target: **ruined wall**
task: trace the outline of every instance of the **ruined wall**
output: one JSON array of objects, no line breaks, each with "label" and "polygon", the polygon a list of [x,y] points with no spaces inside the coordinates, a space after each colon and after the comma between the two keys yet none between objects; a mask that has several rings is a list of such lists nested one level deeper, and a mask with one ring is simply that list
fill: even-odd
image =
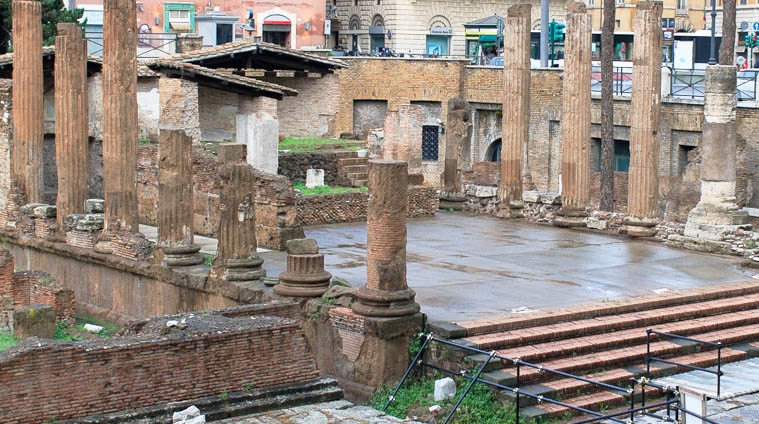
[{"label": "ruined wall", "polygon": [[[48,422],[110,412],[218,395],[222,393],[315,382],[319,377],[312,354],[297,321],[284,318],[261,316],[254,320],[229,318],[217,313],[209,313],[204,316],[192,315],[165,317],[146,323],[137,335],[129,337],[90,342],[67,342],[30,339],[0,353],[0,404],[0,421],[5,423]],[[163,334],[168,319],[181,320],[187,327]]]},{"label": "ruined wall", "polygon": [[340,78],[334,74],[326,74],[322,76],[318,74],[310,74],[306,77],[274,77],[260,78],[266,81],[292,88],[298,91],[297,96],[285,96],[278,104],[278,111],[280,131],[280,136],[305,137],[328,137],[334,134],[335,118],[338,108],[340,89]]},{"label": "ruined wall", "polygon": [[[297,196],[297,222],[301,225],[315,225],[359,221],[366,220],[369,192],[351,192],[332,194]],[[438,210],[439,202],[437,190],[431,187],[414,186],[408,188],[408,208],[407,217],[432,216]]]},{"label": "ruined wall", "polygon": [[289,153],[280,153],[278,164],[278,174],[286,177],[293,182],[298,182],[305,183],[306,177],[307,169],[321,169],[325,170],[324,179],[325,184],[334,187],[351,187],[351,181],[343,174],[339,170],[338,162],[339,154],[334,152],[293,152]]},{"label": "ruined wall", "polygon": [[237,125],[237,117],[239,101],[239,96],[237,93],[221,91],[221,90],[200,86],[198,90],[199,106],[198,104],[199,124],[201,129],[200,140],[206,142],[220,142],[224,141],[231,142],[244,142],[236,139]]}]

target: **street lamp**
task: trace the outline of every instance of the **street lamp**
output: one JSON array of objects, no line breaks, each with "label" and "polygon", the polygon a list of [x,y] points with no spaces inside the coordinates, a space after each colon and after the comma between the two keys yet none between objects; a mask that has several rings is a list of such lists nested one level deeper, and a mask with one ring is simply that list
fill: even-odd
[{"label": "street lamp", "polygon": [[712,0],[712,9],[711,13],[712,21],[711,29],[710,50],[710,57],[708,63],[710,65],[716,65],[717,61],[715,55],[715,44],[716,42],[715,37],[716,15],[716,0]]}]

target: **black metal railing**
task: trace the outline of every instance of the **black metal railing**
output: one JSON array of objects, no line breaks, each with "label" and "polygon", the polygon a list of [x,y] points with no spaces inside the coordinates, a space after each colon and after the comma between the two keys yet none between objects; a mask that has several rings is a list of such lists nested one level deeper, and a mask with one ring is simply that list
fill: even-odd
[{"label": "black metal railing", "polygon": [[[136,46],[138,59],[150,59],[159,58],[171,55],[176,52],[177,34],[171,33],[140,33],[138,37]],[[96,33],[90,32],[85,35],[87,42],[87,51],[88,55],[102,57],[104,47],[102,33]]]},{"label": "black metal railing", "polygon": [[[613,67],[613,96],[630,96],[632,93],[632,67]],[[592,93],[601,93],[601,81],[602,79],[600,67],[592,67],[591,90]]]},{"label": "black metal railing", "polygon": [[686,70],[670,68],[670,94],[672,97],[696,99],[704,99],[705,71],[696,69]]},{"label": "black metal railing", "polygon": [[[721,391],[721,377],[723,374],[721,370],[721,350],[723,346],[721,342],[711,342],[664,332],[648,329],[646,339],[647,344],[646,363],[647,378],[650,378],[650,366],[651,362],[659,362],[671,365],[713,374],[717,375],[717,398],[719,398]],[[651,355],[651,334],[667,338],[688,341],[717,348],[717,360],[716,371],[706,368],[693,365],[679,363],[661,358],[656,357]]]}]

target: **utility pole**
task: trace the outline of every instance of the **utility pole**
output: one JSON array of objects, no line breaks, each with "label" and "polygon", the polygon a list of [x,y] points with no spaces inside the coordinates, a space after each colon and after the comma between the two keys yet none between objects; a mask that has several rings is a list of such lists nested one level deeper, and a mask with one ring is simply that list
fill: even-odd
[{"label": "utility pole", "polygon": [[716,51],[715,26],[716,28],[716,0],[712,0],[712,9],[711,13],[712,21],[711,29],[710,50],[710,57],[708,63],[710,65],[717,65],[717,60],[715,55]]},{"label": "utility pole", "polygon": [[548,67],[548,42],[549,22],[548,23],[549,16],[549,0],[541,0],[541,20],[540,43],[540,67]]}]

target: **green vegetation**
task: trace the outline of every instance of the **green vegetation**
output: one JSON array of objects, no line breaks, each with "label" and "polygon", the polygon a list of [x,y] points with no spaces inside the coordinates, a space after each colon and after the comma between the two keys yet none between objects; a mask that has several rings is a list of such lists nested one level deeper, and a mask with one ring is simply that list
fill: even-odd
[{"label": "green vegetation", "polygon": [[[57,23],[70,22],[77,22],[83,16],[84,10],[80,9],[69,10],[65,5],[63,0],[41,0],[42,18],[42,37],[43,45],[47,46],[54,45],[57,32]],[[0,0],[0,55],[10,51],[9,47],[12,31],[11,0]],[[79,26],[84,28],[85,22],[80,22]]]},{"label": "green vegetation", "polygon": [[149,139],[143,138],[141,139],[139,139],[138,142],[139,144],[148,145],[146,144],[151,144],[151,141]]},{"label": "green vegetation", "polygon": [[332,297],[324,297],[324,296],[321,298],[324,304],[330,305],[334,304],[336,301],[336,299]]},{"label": "green vegetation", "polygon": [[57,323],[55,333],[55,340],[74,341],[74,337],[70,334],[71,328],[65,321],[61,321]]},{"label": "green vegetation", "polygon": [[204,265],[209,266],[209,267],[212,266],[212,262],[214,257],[214,255],[206,253],[201,253],[201,254],[204,258]]},{"label": "green vegetation", "polygon": [[330,187],[327,185],[316,187],[312,189],[306,189],[305,184],[298,182],[293,183],[293,188],[299,192],[304,195],[331,194],[350,192],[366,191],[369,189],[365,186],[357,187]]},{"label": "green vegetation", "polygon": [[295,152],[311,152],[321,147],[324,148],[333,145],[342,149],[351,150],[359,150],[365,147],[362,144],[361,146],[351,145],[357,143],[363,143],[359,140],[326,139],[316,138],[297,138],[287,137],[279,143],[279,150],[289,150]]},{"label": "green vegetation", "polygon": [[85,332],[84,325],[87,324],[91,324],[98,325],[104,328],[98,332],[97,335],[103,338],[109,338],[115,335],[118,330],[118,327],[114,325],[93,317],[86,316],[82,316],[77,318],[77,322],[76,327],[80,332]]},{"label": "green vegetation", "polygon": [[0,332],[0,351],[6,350],[7,349],[13,346],[19,342],[12,334],[4,333]]},{"label": "green vegetation", "polygon": [[[483,383],[475,383],[457,410],[451,422],[455,424],[514,424],[515,418],[514,408],[505,406],[497,399],[496,393]],[[407,381],[396,395],[393,403],[389,407],[386,413],[402,419],[408,416],[427,413],[429,407],[436,404],[440,405],[446,416],[458,398],[449,399],[441,402],[436,402],[433,397],[435,379],[440,377],[426,377],[423,381]],[[374,393],[369,402],[369,406],[379,410],[383,408],[394,388],[383,386]],[[462,378],[456,378],[458,390],[457,396],[463,392],[469,380]],[[528,422],[520,420],[524,424]]]},{"label": "green vegetation", "polygon": [[228,399],[229,395],[227,391],[222,391],[218,396],[218,397],[220,400],[225,401]]}]

